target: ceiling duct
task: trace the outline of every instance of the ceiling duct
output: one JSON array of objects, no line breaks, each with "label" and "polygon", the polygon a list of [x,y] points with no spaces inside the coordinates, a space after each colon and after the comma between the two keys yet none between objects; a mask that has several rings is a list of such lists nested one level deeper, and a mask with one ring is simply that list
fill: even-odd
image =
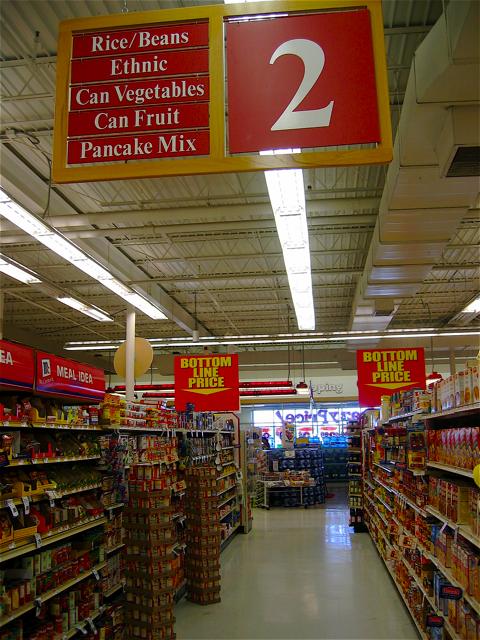
[{"label": "ceiling duct", "polygon": [[[444,249],[477,197],[479,178],[470,176],[446,177],[459,148],[478,145],[480,72],[479,67],[478,29],[480,3],[468,0],[457,0],[446,7],[445,11],[417,49],[410,73],[394,148],[393,160],[389,167],[373,236],[363,273],[358,282],[351,317],[351,329],[377,328],[379,319],[372,312],[370,320],[365,316],[365,307],[374,306],[374,299],[387,298],[398,305],[405,298],[414,296],[434,266],[441,260]],[[459,152],[459,160],[467,152]],[[391,317],[383,317],[387,325]]]}]

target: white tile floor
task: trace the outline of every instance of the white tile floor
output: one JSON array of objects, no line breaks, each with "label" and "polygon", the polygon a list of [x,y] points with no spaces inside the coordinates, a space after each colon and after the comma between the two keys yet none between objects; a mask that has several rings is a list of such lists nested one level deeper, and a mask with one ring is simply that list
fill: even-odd
[{"label": "white tile floor", "polygon": [[238,534],[222,555],[222,603],[204,607],[182,600],[175,609],[177,640],[284,639],[296,640],[363,639],[414,640],[418,638],[415,628],[367,533],[355,535],[348,526],[347,510],[328,500],[327,508],[255,510],[254,527],[249,535]]}]

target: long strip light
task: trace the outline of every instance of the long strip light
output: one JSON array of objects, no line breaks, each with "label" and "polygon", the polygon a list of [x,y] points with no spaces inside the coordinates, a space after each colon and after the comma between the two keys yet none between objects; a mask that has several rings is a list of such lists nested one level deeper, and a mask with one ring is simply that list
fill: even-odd
[{"label": "long strip light", "polygon": [[[414,330],[396,329],[388,330],[378,333],[371,331],[360,331],[329,333],[297,334],[287,334],[272,336],[253,335],[249,336],[226,336],[212,337],[193,342],[183,338],[170,338],[166,339],[152,338],[148,340],[154,349],[185,348],[212,346],[239,346],[334,343],[351,342],[378,339],[410,339],[434,337],[480,336],[480,328],[468,329],[455,329],[451,331],[440,329],[427,328]],[[65,350],[82,351],[104,351],[117,349],[122,341],[108,341],[77,341],[65,343]]]},{"label": "long strip light", "polygon": [[480,294],[478,294],[462,311],[462,313],[476,313],[476,314],[480,313]]},{"label": "long strip light", "polygon": [[41,281],[36,275],[14,261],[6,258],[0,253],[0,272],[13,278],[25,284],[39,284]]},{"label": "long strip light", "polygon": [[124,284],[60,233],[13,201],[0,186],[0,215],[5,218],[54,252],[91,277],[133,306],[154,320],[167,318],[165,314],[155,305],[143,296]]},{"label": "long strip light", "polygon": [[[281,246],[291,294],[299,330],[315,330],[315,313],[314,308],[308,231],[303,174],[301,169],[266,170],[264,173],[270,200],[275,219],[279,239]],[[264,151],[260,155],[275,155],[287,153],[299,153],[299,149]]]},{"label": "long strip light", "polygon": [[[315,320],[308,231],[303,174],[301,169],[266,170],[264,174],[281,246],[290,290],[299,330],[315,330]],[[277,155],[289,153],[299,153],[301,149],[280,149],[276,150],[261,151],[259,155]],[[270,15],[261,15],[262,19],[279,17],[279,13]],[[224,4],[232,4],[239,0],[224,0]],[[256,17],[245,16],[239,19],[252,20]],[[250,0],[244,0],[245,5]]]},{"label": "long strip light", "polygon": [[103,312],[99,309],[91,305],[88,305],[74,298],[65,296],[57,297],[57,300],[70,307],[92,318],[101,322],[110,322],[114,319]]}]

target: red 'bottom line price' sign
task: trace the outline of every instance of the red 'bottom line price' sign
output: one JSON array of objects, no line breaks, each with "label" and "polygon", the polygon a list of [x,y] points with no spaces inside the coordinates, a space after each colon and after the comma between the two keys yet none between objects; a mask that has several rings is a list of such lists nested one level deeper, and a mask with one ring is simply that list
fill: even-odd
[{"label": "red 'bottom line price' sign", "polygon": [[201,131],[188,131],[164,134],[110,137],[99,137],[76,140],[70,140],[68,144],[68,163],[72,165],[101,162],[120,162],[180,156],[208,155],[210,136],[208,129]]}]

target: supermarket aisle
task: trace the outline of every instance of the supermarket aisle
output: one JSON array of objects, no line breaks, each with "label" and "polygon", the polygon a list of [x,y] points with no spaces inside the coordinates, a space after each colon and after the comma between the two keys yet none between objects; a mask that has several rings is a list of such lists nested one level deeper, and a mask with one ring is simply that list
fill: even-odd
[{"label": "supermarket aisle", "polygon": [[334,500],[331,507],[314,509],[273,509],[269,511],[255,510],[254,529],[248,536],[239,533],[222,555],[222,603],[204,608],[183,600],[175,609],[177,640],[218,639],[288,639],[292,640],[363,639],[415,640],[418,635],[384,566],[367,534],[352,534],[348,526],[348,512]]}]

